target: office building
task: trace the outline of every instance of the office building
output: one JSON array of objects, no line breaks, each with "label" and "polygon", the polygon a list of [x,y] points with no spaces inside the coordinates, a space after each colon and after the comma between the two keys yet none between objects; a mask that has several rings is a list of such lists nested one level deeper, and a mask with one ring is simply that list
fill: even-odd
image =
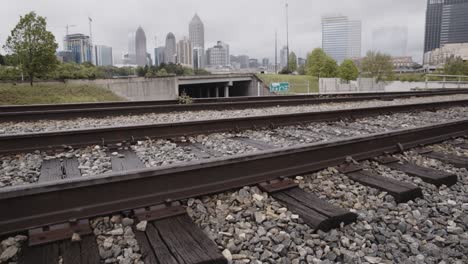
[{"label": "office building", "polygon": [[213,47],[208,49],[207,52],[207,57],[208,65],[212,67],[226,67],[230,65],[229,45],[220,41],[216,43],[218,44]]},{"label": "office building", "polygon": [[451,58],[456,58],[458,57],[465,61],[468,61],[468,43],[453,43],[449,44],[445,44],[441,46],[441,47],[425,53],[424,57],[424,61],[426,65],[434,66],[439,67],[443,67],[447,61]]},{"label": "office building", "polygon": [[136,41],[135,43],[136,37],[136,32],[130,32],[128,35],[128,52],[123,56],[124,64],[133,65],[137,64],[136,63]]},{"label": "office building", "polygon": [[65,36],[64,41],[64,50],[71,51],[72,55],[72,61],[76,63],[81,63],[88,62],[92,63],[92,46],[90,41],[90,37],[83,34],[71,34]]},{"label": "office building", "polygon": [[443,44],[460,43],[468,43],[468,0],[428,0],[426,14],[426,25],[425,36],[424,53],[440,48]]},{"label": "office building", "polygon": [[267,58],[263,58],[262,61],[262,66],[264,67],[268,67],[269,63],[269,59]]},{"label": "office building", "polygon": [[146,36],[144,31],[141,26],[139,26],[135,34],[135,61],[136,65],[140,66],[144,66],[148,64],[147,57],[147,49]]},{"label": "office building", "polygon": [[159,66],[163,63],[165,63],[165,47],[163,46],[161,46],[154,49],[154,58],[155,56],[154,64],[155,66]]},{"label": "office building", "polygon": [[194,61],[193,65],[197,65],[199,69],[204,67],[205,47],[204,29],[204,25],[197,13],[195,14],[191,21],[189,25],[189,39],[192,44],[192,48],[197,50],[197,56],[193,58],[199,60],[197,59],[201,58],[201,64],[198,60],[197,62]]},{"label": "office building", "polygon": [[249,59],[249,67],[250,69],[254,69],[258,68],[259,64],[258,65],[258,60],[253,58]]},{"label": "office building", "polygon": [[372,35],[372,50],[386,54],[395,57],[405,57],[407,53],[408,33],[407,27],[381,27],[373,30]]},{"label": "office building", "polygon": [[361,21],[356,21],[350,20],[345,16],[326,16],[322,18],[322,47],[325,52],[335,60],[340,63],[347,58],[360,57],[361,55],[362,36]]},{"label": "office building", "polygon": [[249,68],[249,56],[245,55],[241,55],[237,57],[239,58],[238,59],[240,66],[241,69],[245,69]]},{"label": "office building", "polygon": [[56,54],[57,60],[63,63],[75,62],[74,61],[73,52],[71,51],[65,50],[67,51],[58,51]]},{"label": "office building", "polygon": [[176,39],[173,33],[169,32],[166,38],[165,47],[165,61],[164,61],[166,64],[171,63],[176,63],[177,61],[177,56]]},{"label": "office building", "polygon": [[112,66],[113,64],[113,60],[112,47],[101,45],[96,45],[94,55],[95,53],[95,62],[97,66]]},{"label": "office building", "polygon": [[192,67],[193,67],[193,50],[192,45],[188,38],[185,37],[177,43],[177,62],[185,66]]}]

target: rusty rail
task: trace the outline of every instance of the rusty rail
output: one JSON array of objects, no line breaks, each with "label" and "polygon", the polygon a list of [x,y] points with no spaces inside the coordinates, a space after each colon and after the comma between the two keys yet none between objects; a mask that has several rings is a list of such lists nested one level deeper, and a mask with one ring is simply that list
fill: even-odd
[{"label": "rusty rail", "polygon": [[108,144],[122,142],[122,141],[133,142],[151,137],[154,138],[168,138],[211,133],[252,129],[269,128],[277,126],[295,125],[304,123],[330,121],[351,118],[420,110],[434,110],[442,108],[457,106],[464,106],[468,105],[468,100],[459,100],[457,101],[452,101],[379,107],[361,108],[342,110],[277,115],[222,119],[146,125],[85,129],[65,131],[8,135],[0,136],[0,153],[10,153],[26,151],[42,150],[63,148],[63,146],[70,146],[77,147],[98,144]]},{"label": "rusty rail", "polygon": [[416,92],[367,93],[316,95],[275,96],[253,97],[211,98],[201,99],[195,99],[193,104],[187,105],[179,105],[177,100],[155,101],[117,102],[73,104],[40,105],[18,106],[0,106],[0,122],[13,121],[27,121],[32,120],[53,119],[57,120],[84,117],[100,117],[121,115],[192,111],[211,110],[222,110],[256,108],[279,106],[289,106],[313,104],[328,103],[334,103],[371,100],[391,100],[401,98],[434,96],[443,95],[464,94],[468,93],[468,89],[443,90]]},{"label": "rusty rail", "polygon": [[7,188],[0,191],[0,235],[8,234],[46,225],[70,221],[70,219],[80,219],[163,203],[169,199],[177,200],[220,192],[248,185],[252,185],[282,177],[288,177],[302,174],[341,164],[349,155],[357,160],[367,159],[386,153],[394,153],[425,144],[431,144],[455,137],[467,135],[468,131],[468,119],[459,121],[417,128],[377,134],[326,143],[320,143],[266,151],[234,157],[184,163],[179,165],[141,170],[46,183]]}]

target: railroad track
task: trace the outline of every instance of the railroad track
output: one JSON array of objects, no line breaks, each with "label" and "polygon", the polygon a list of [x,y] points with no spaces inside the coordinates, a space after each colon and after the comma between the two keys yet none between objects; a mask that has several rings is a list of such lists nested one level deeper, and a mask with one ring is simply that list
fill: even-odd
[{"label": "railroad track", "polygon": [[[225,191],[246,186],[257,186],[302,219],[312,229],[325,231],[356,221],[357,214],[338,207],[312,193],[303,190],[292,177],[335,166],[339,172],[356,182],[389,193],[397,203],[423,198],[423,193],[418,186],[386,177],[370,169],[363,161],[371,159],[385,167],[417,177],[436,186],[450,186],[456,184],[458,178],[453,174],[426,168],[393,155],[410,150],[426,157],[464,168],[468,166],[468,158],[421,147],[466,136],[468,131],[468,119],[409,129],[380,133],[370,130],[365,135],[349,137],[310,144],[280,147],[250,138],[238,137],[233,138],[260,151],[237,156],[213,158],[216,154],[199,145],[186,146],[201,155],[209,155],[208,160],[200,160],[156,168],[148,168],[133,149],[113,142],[107,146],[112,158],[112,173],[88,177],[81,177],[77,162],[72,159],[55,160],[51,159],[43,162],[41,175],[37,184],[0,189],[0,211],[9,213],[0,217],[0,234],[4,235],[29,230],[29,247],[24,247],[19,263],[53,263],[60,256],[65,263],[98,263],[100,251],[92,234],[95,224],[90,218],[120,212],[138,222],[147,224],[144,232],[135,231],[135,237],[141,247],[142,259],[148,263],[226,263],[225,255],[221,255],[219,248],[198,228],[186,214],[186,199]],[[352,114],[345,114],[341,117],[352,118],[385,113],[406,111],[439,109],[449,106],[465,106],[465,101],[453,104],[409,106],[405,109],[397,108],[382,110],[360,109]],[[339,119],[337,112],[328,116],[266,125],[270,129],[279,125],[296,125],[314,121],[330,121]],[[70,243],[69,239],[73,233],[81,234],[81,242]],[[452,144],[457,148],[466,148],[466,144]],[[20,148],[9,149],[6,153],[25,149]],[[182,136],[177,131],[171,137]],[[237,127],[238,132],[245,127]],[[215,132],[230,130],[224,129]]]},{"label": "railroad track", "polygon": [[177,112],[209,110],[228,110],[252,108],[260,108],[276,106],[291,106],[317,104],[332,103],[351,102],[373,100],[382,100],[384,101],[414,97],[442,96],[447,95],[464,94],[468,93],[468,90],[462,89],[456,90],[443,90],[415,92],[368,93],[350,94],[314,95],[278,96],[254,97],[213,98],[207,99],[195,99],[193,104],[185,105],[180,105],[177,100],[156,101],[119,102],[97,103],[71,104],[43,105],[21,106],[0,106],[0,121],[20,121],[43,120],[49,120],[53,119],[58,120],[69,119],[81,117],[100,117],[122,115]]}]

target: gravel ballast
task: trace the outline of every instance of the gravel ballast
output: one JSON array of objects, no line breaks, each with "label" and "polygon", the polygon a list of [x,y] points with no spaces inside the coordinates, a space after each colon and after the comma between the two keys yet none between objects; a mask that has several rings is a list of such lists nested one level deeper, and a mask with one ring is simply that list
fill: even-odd
[{"label": "gravel ballast", "polygon": [[237,117],[238,118],[243,117],[269,115],[300,113],[350,109],[354,108],[377,107],[421,103],[439,102],[468,99],[468,94],[462,94],[460,95],[440,96],[402,99],[398,99],[391,101],[370,101],[358,102],[332,103],[313,105],[290,106],[284,107],[271,107],[256,109],[210,111],[179,112],[160,114],[130,115],[100,118],[82,118],[67,120],[43,120],[27,122],[5,122],[1,123],[0,135],[28,133],[35,132],[44,132],[105,127],[124,126],[166,123],[203,120],[222,119]]}]

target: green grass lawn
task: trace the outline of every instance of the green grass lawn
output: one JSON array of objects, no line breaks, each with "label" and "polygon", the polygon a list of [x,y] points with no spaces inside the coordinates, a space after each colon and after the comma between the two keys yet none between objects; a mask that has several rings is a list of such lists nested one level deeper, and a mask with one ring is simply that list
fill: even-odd
[{"label": "green grass lawn", "polygon": [[15,85],[11,84],[0,84],[0,105],[16,105],[39,104],[77,103],[92,102],[121,101],[125,100],[105,89],[89,85],[75,85],[60,83],[53,84],[36,84],[32,87],[28,84],[19,84]]},{"label": "green grass lawn", "polygon": [[267,86],[274,82],[290,82],[290,89],[286,94],[304,93],[308,93],[308,83],[310,87],[310,93],[318,93],[319,90],[318,79],[315,77],[304,75],[291,75],[269,74],[256,74]]}]

